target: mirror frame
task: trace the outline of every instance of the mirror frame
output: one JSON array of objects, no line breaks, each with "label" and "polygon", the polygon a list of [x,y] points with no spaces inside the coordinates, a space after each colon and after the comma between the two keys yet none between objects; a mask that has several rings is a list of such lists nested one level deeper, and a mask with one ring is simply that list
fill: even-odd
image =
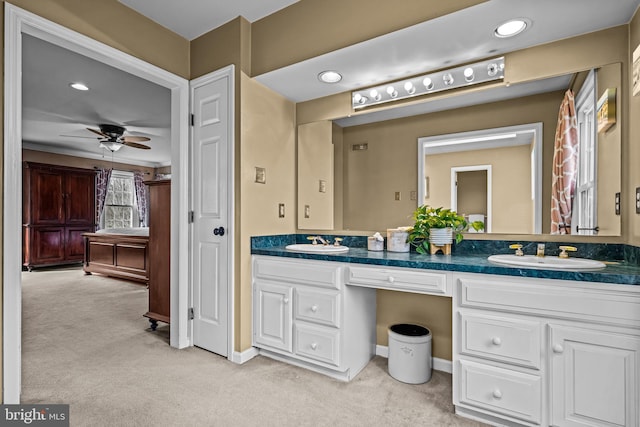
[{"label": "mirror frame", "polygon": [[542,140],[543,123],[532,123],[528,124],[448,134],[418,138],[418,205],[420,201],[424,202],[427,188],[426,183],[425,155],[446,152],[483,149],[504,146],[500,141],[515,133],[531,133],[533,138],[532,162],[532,196],[534,200],[533,234],[541,234],[542,226]]}]

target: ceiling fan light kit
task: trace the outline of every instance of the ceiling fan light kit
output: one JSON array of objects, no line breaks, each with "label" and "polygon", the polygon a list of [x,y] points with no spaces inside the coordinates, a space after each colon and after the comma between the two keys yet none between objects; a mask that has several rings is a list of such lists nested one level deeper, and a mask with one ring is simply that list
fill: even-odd
[{"label": "ceiling fan light kit", "polygon": [[150,146],[138,143],[141,142],[150,141],[151,138],[139,136],[123,136],[126,130],[123,126],[108,124],[98,124],[99,130],[90,128],[86,129],[98,135],[102,138],[100,141],[100,147],[107,149],[113,152],[117,151],[124,145],[134,148],[143,149],[150,149]]}]

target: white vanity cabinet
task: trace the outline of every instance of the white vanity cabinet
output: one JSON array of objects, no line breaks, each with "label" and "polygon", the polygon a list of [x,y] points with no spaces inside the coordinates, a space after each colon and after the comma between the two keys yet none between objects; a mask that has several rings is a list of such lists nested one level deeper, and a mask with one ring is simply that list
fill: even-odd
[{"label": "white vanity cabinet", "polygon": [[364,367],[375,354],[376,338],[375,334],[376,316],[375,289],[370,289],[345,286],[345,266],[341,263],[262,256],[253,256],[252,280],[253,284],[253,345],[260,349],[261,354],[320,372],[342,380],[350,380]]},{"label": "white vanity cabinet", "polygon": [[454,360],[453,372],[454,404],[458,414],[498,425],[607,426],[640,426],[640,287],[634,286],[457,273],[453,292]]}]

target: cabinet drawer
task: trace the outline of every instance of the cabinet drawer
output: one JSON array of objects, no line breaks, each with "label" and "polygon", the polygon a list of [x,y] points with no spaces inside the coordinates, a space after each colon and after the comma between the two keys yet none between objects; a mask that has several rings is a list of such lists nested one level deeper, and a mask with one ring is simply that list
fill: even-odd
[{"label": "cabinet drawer", "polygon": [[479,313],[458,312],[460,328],[460,353],[533,368],[540,369],[541,353],[541,328],[539,322],[526,320],[504,316],[491,316]]},{"label": "cabinet drawer", "polygon": [[302,320],[336,327],[340,327],[340,294],[335,291],[316,290],[309,288],[297,287],[295,291],[295,319]]},{"label": "cabinet drawer", "polygon": [[496,276],[475,275],[478,277],[461,276],[457,278],[459,296],[458,305],[462,307],[490,309],[580,320],[588,319],[626,326],[631,322],[640,325],[640,295],[634,286],[588,284],[574,283],[541,279],[507,279]]},{"label": "cabinet drawer", "polygon": [[404,291],[419,293],[445,295],[451,295],[447,290],[447,275],[444,271],[443,273],[418,271],[413,269],[364,267],[350,266],[348,269],[348,283],[353,285]]},{"label": "cabinet drawer", "polygon": [[328,288],[339,289],[342,283],[342,276],[341,278],[342,267],[326,263],[309,261],[300,262],[276,259],[269,259],[254,257],[253,270],[254,277],[279,281],[286,281],[295,283]]},{"label": "cabinet drawer", "polygon": [[465,405],[492,411],[515,419],[524,420],[532,423],[539,424],[541,420],[541,378],[538,376],[463,360],[459,360],[458,365],[458,379],[459,389],[457,393],[458,403]]},{"label": "cabinet drawer", "polygon": [[295,341],[294,350],[295,354],[322,362],[337,366],[340,366],[340,335],[339,330],[335,329],[315,327],[298,323],[295,326]]}]

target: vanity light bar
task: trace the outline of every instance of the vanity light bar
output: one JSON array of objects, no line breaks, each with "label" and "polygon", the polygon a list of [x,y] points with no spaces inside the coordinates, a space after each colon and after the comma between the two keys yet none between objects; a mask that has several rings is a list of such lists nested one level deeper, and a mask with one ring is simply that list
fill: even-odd
[{"label": "vanity light bar", "polygon": [[504,79],[504,56],[467,65],[422,75],[399,81],[384,84],[352,92],[352,108],[357,109],[384,103],[467,86]]}]

